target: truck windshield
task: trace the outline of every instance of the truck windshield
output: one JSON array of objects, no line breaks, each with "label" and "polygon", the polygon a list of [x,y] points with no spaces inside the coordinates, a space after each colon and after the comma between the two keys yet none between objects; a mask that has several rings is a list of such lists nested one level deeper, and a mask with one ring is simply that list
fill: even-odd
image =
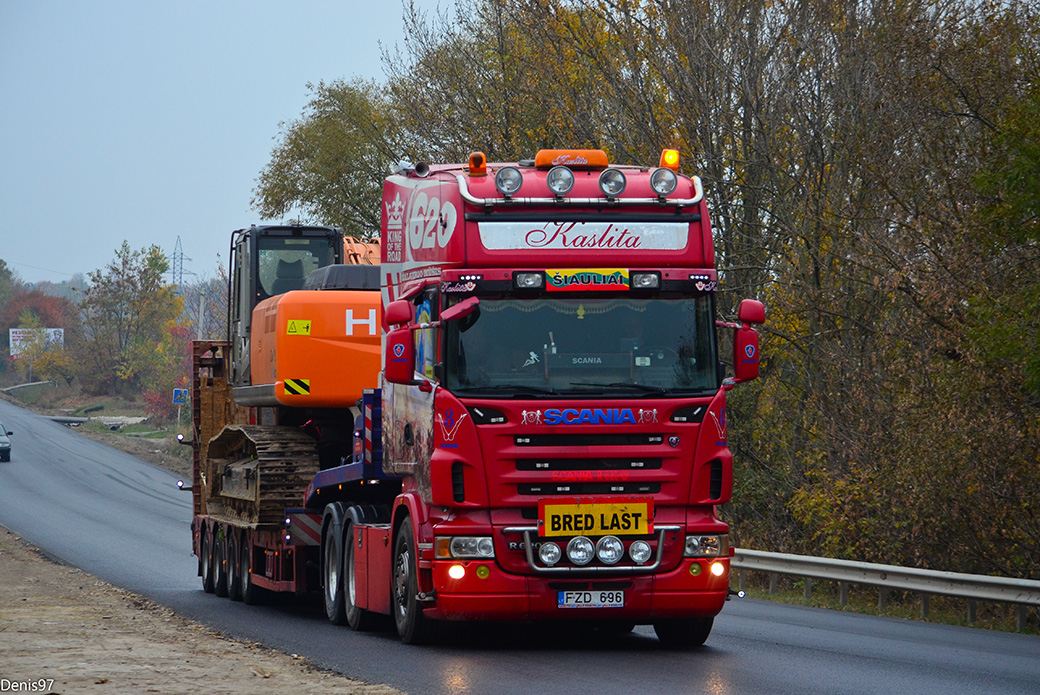
[{"label": "truck windshield", "polygon": [[335,249],[333,245],[333,239],[325,236],[310,237],[261,236],[258,241],[258,270],[260,299],[302,288],[304,280],[309,273],[334,262]]},{"label": "truck windshield", "polygon": [[482,297],[478,312],[458,322],[446,324],[445,386],[463,395],[529,396],[540,393],[578,395],[663,395],[678,392],[713,392],[719,388],[712,299],[709,295],[636,299],[598,296],[529,299]]}]

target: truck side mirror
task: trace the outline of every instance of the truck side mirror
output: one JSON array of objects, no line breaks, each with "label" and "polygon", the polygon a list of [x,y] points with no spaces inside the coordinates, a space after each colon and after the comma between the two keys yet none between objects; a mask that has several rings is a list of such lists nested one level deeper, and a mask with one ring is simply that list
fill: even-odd
[{"label": "truck side mirror", "polygon": [[410,327],[406,326],[392,330],[387,334],[386,343],[386,351],[384,363],[384,373],[387,381],[396,384],[414,385],[420,383],[415,378],[415,354],[413,333]]},{"label": "truck side mirror", "polygon": [[396,326],[409,323],[412,319],[413,315],[413,305],[407,300],[397,300],[390,303],[386,308],[384,315],[384,321],[387,326]]},{"label": "truck side mirror", "polygon": [[753,380],[759,376],[759,336],[755,329],[746,324],[744,326],[734,329],[734,376],[737,383]]},{"label": "truck side mirror", "polygon": [[749,299],[745,299],[741,301],[738,310],[738,317],[742,324],[763,324],[765,321],[765,313],[764,306],[760,301]]},{"label": "truck side mirror", "polygon": [[756,379],[759,374],[759,335],[751,324],[762,324],[765,320],[764,304],[756,300],[746,299],[741,301],[738,310],[738,317],[742,325],[734,327],[734,382],[739,383]]}]

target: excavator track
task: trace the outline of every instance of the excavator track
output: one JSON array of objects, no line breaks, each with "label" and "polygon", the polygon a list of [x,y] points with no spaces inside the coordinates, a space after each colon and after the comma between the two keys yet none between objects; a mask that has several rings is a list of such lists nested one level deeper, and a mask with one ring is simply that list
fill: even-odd
[{"label": "excavator track", "polygon": [[208,487],[207,508],[211,517],[241,528],[271,530],[283,526],[285,509],[302,505],[305,490],[319,468],[319,459],[315,440],[296,426],[227,425],[208,445],[207,474],[204,484]]}]

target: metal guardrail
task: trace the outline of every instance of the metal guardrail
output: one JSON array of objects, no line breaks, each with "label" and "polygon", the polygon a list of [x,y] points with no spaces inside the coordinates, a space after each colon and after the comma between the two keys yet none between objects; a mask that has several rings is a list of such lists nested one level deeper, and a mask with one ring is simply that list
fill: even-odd
[{"label": "metal guardrail", "polygon": [[775,592],[777,574],[805,577],[804,595],[808,598],[811,592],[811,580],[816,579],[839,582],[840,603],[848,603],[848,584],[864,584],[879,587],[879,606],[884,607],[889,590],[904,590],[922,594],[922,617],[927,616],[929,595],[943,595],[968,599],[968,622],[975,622],[975,601],[980,600],[1017,604],[1017,629],[1024,630],[1028,606],[1040,606],[1040,581],[938,571],[852,561],[738,549],[730,564],[738,573],[739,589],[744,590],[747,570],[770,573],[770,593]]}]

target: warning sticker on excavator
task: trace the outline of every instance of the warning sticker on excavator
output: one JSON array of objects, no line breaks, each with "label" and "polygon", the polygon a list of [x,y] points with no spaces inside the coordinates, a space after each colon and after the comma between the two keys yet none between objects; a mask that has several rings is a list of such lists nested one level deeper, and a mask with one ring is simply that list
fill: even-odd
[{"label": "warning sticker on excavator", "polygon": [[310,395],[310,379],[286,379],[284,382],[285,395]]},{"label": "warning sticker on excavator", "polygon": [[289,320],[287,324],[286,335],[310,335],[311,329],[311,320]]}]

